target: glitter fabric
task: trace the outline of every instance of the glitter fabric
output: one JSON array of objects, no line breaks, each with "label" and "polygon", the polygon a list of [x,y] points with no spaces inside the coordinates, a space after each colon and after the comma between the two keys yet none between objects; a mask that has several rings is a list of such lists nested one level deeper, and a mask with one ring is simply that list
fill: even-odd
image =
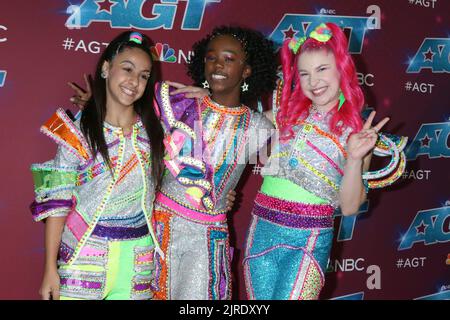
[{"label": "glitter fabric", "polygon": [[109,227],[98,225],[93,229],[92,235],[107,238],[112,240],[116,240],[131,239],[138,238],[147,235],[149,232],[147,224],[137,228],[127,227]]},{"label": "glitter fabric", "polygon": [[148,275],[137,275],[133,278],[132,283],[132,289],[130,297],[130,300],[148,300],[153,297],[152,296],[151,287],[152,275],[146,274]]},{"label": "glitter fabric", "polygon": [[110,241],[105,238],[92,235],[87,241],[78,257],[72,265],[60,264],[58,272],[60,276],[60,291],[61,299],[81,299],[98,300],[103,299],[110,300],[147,300],[152,298],[150,287],[154,272],[153,249],[152,239],[149,235],[136,239],[117,241]]},{"label": "glitter fabric", "polygon": [[[323,270],[325,270],[329,255],[333,237],[332,220],[333,207],[326,205],[313,205],[293,202],[272,197],[259,193],[256,199],[249,231],[247,237],[245,255],[243,263],[247,295],[249,299],[285,300],[290,299],[317,299],[324,282]],[[278,205],[284,211],[275,211]]]},{"label": "glitter fabric", "polygon": [[[168,271],[170,268],[170,259],[166,258],[164,259],[160,256],[155,256],[155,266],[154,279],[151,288],[154,295],[154,299],[161,300],[167,300],[169,292],[168,293],[169,283]],[[165,257],[170,257],[169,249],[170,247],[172,214],[161,210],[155,210],[153,215],[155,222],[155,229],[160,246]]]},{"label": "glitter fabric", "polygon": [[[139,120],[134,125],[130,134],[124,135],[122,129],[111,125],[105,122],[103,128],[109,154],[112,160],[112,167],[110,171],[107,167],[99,153],[95,159],[91,156],[89,146],[81,132],[79,120],[74,123],[70,120],[62,109],[59,109],[41,129],[44,133],[58,143],[59,147],[55,158],[43,164],[36,164],[31,167],[33,171],[40,170],[60,172],[60,174],[34,175],[40,178],[36,182],[36,199],[33,206],[36,221],[51,216],[68,216],[66,225],[62,236],[61,245],[63,261],[70,265],[74,261],[93,230],[98,226],[97,232],[102,228],[137,228],[146,229],[151,235],[155,234],[150,223],[154,196],[154,184],[151,174],[150,159],[148,138],[143,123]],[[134,236],[142,236],[142,232]],[[69,182],[68,177],[74,178]],[[120,236],[116,232],[114,237]]]},{"label": "glitter fabric", "polygon": [[197,210],[184,203],[177,202],[174,198],[167,194],[165,194],[161,190],[156,197],[156,201],[159,207],[163,207],[168,210],[173,211],[189,220],[200,223],[205,224],[213,224],[218,222],[222,222],[226,220],[226,211],[219,211],[212,215],[210,212],[206,211]]},{"label": "glitter fabric", "polygon": [[48,136],[57,142],[65,146],[70,153],[82,161],[90,158],[91,156],[89,152],[89,146],[78,127],[73,123],[62,108],[58,108],[56,112],[41,128],[41,132]]},{"label": "glitter fabric", "polygon": [[209,257],[210,275],[208,289],[208,300],[226,300],[231,298],[231,274],[230,267],[231,269],[230,261],[231,261],[229,244],[228,239],[228,231],[226,227],[209,227],[207,237],[209,241],[208,247]]},{"label": "glitter fabric", "polygon": [[81,280],[68,278],[63,278],[61,281],[60,285],[65,286],[77,286],[81,288],[88,289],[101,289],[102,287],[102,282],[97,282]]},{"label": "glitter fabric", "polygon": [[335,208],[339,206],[338,197],[338,191],[344,168],[347,154],[345,150],[348,137],[350,133],[350,129],[346,129],[341,136],[336,136],[329,131],[328,124],[331,114],[321,115],[311,112],[307,118],[292,128],[297,135],[288,141],[281,141],[274,145],[274,156],[269,158],[269,160],[261,172],[263,176],[272,175],[280,178],[284,178],[298,185],[308,191],[326,200]]},{"label": "glitter fabric", "polygon": [[[339,206],[339,189],[347,156],[346,148],[351,129],[346,127],[341,136],[334,135],[329,128],[331,113],[323,114],[312,110],[307,118],[297,123],[293,128],[296,137],[287,141],[279,141],[275,143],[272,155],[262,171],[263,176],[276,178],[271,180],[273,184],[268,190],[272,190],[272,195],[283,197],[283,186],[275,191],[277,179],[284,179],[315,196],[317,200],[327,204],[305,204],[305,194],[299,193],[293,202],[259,193],[255,201],[250,229],[247,236],[245,256],[243,261],[246,291],[249,299],[257,299],[306,300],[317,299],[324,284],[324,271],[328,261],[333,237],[332,220],[333,209]],[[366,174],[373,178],[382,177],[390,173],[397,165],[399,153],[394,140],[382,139],[385,148],[376,151],[389,155],[393,152],[393,161],[384,169]],[[404,170],[404,153],[400,157],[399,169],[386,179],[368,182],[371,187],[383,186],[395,181]],[[278,109],[274,108],[274,120]]]},{"label": "glitter fabric", "polygon": [[155,298],[165,300],[192,300],[231,299],[231,262],[228,235],[228,229],[226,224],[206,225],[192,222],[169,212],[157,210],[155,214],[157,235],[161,238],[163,244],[168,246],[161,245],[164,251],[165,259],[158,257],[156,262],[155,279],[152,288]]},{"label": "glitter fabric", "polygon": [[140,119],[134,124],[130,133],[125,135],[122,129],[104,122],[103,130],[111,161],[111,171],[104,162],[100,153],[94,160],[79,127],[79,121],[72,123],[61,108],[41,130],[59,144],[56,157],[50,161],[32,166],[36,179],[35,221],[51,216],[67,216],[61,240],[58,262],[62,297],[78,299],[148,299],[152,297],[150,287],[154,266],[153,255],[155,251],[160,252],[151,223],[155,190],[151,173],[150,144],[144,127]]},{"label": "glitter fabric", "polygon": [[43,203],[39,203],[35,200],[30,206],[30,208],[32,212],[33,218],[38,221],[43,219],[49,216],[54,214],[59,209],[67,209],[67,208],[72,206],[72,200],[60,200],[54,199],[56,200],[50,200]]},{"label": "glitter fabric", "polygon": [[332,217],[334,210],[331,206],[327,205],[313,204],[306,204],[298,202],[281,199],[274,197],[269,196],[259,191],[255,199],[255,203],[264,208],[273,210],[277,210],[284,213],[293,214],[306,217],[328,218]]},{"label": "glitter fabric", "polygon": [[102,299],[105,285],[105,281],[106,275],[102,272],[89,271],[64,269],[59,269],[60,283],[60,295],[64,297],[91,300],[98,300]]},{"label": "glitter fabric", "polygon": [[[265,144],[273,127],[263,115],[252,111],[248,107],[228,108],[216,104],[208,98],[201,100],[187,99],[182,95],[170,96],[168,91],[172,90],[167,84],[163,83],[156,88],[156,108],[165,129],[166,137],[166,145],[169,145],[170,171],[163,179],[160,193],[156,196],[155,209],[155,219],[157,234],[166,259],[158,258],[156,262],[156,280],[154,284],[154,296],[159,299],[182,299],[195,300],[218,299],[230,299],[231,294],[229,241],[226,223],[226,194],[235,187],[249,159],[257,153],[257,147],[252,151],[249,144],[257,129],[266,129],[268,134],[260,146]],[[184,132],[184,138],[179,138],[181,128]]]},{"label": "glitter fabric", "polygon": [[[166,134],[169,135],[186,126],[190,127],[189,135],[184,139],[184,144],[178,155],[172,155],[182,164],[177,177],[171,174],[164,177],[162,188],[162,192],[178,203],[206,214],[213,215],[226,210],[226,194],[235,187],[249,159],[257,153],[257,147],[252,151],[249,147],[250,137],[266,129],[267,137],[261,137],[260,146],[264,145],[268,138],[273,125],[261,114],[252,111],[248,108],[237,108],[236,112],[232,112],[234,108],[227,108],[219,105],[207,99],[200,101],[185,98],[181,95],[169,96],[170,87],[163,83],[157,89],[156,93],[157,107],[160,111]],[[190,201],[186,195],[187,188],[197,186],[212,203],[212,207],[203,206],[197,207]],[[187,162],[189,158],[200,159],[204,164],[199,172],[192,167],[192,162]],[[202,120],[198,125],[200,132],[194,130],[196,120]],[[199,146],[198,150],[194,150],[195,146]]]},{"label": "glitter fabric", "polygon": [[310,217],[299,215],[286,213],[263,207],[256,204],[255,205],[253,210],[253,214],[265,219],[271,222],[285,226],[290,227],[307,229],[305,228],[329,228],[333,226],[333,222],[331,217]]}]

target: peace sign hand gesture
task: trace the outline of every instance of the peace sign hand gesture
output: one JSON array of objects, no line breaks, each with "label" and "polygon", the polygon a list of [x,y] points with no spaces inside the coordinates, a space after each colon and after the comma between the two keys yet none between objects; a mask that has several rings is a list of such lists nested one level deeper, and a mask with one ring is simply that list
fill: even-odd
[{"label": "peace sign hand gesture", "polygon": [[82,110],[83,110],[91,96],[92,96],[91,81],[91,77],[85,74],[83,75],[86,86],[86,89],[84,89],[72,82],[68,82],[68,84],[75,92],[75,93],[70,99],[71,102]]},{"label": "peace sign hand gesture", "polygon": [[364,124],[361,131],[350,136],[348,142],[348,154],[350,159],[357,160],[362,160],[375,146],[378,137],[378,133],[381,129],[390,119],[386,117],[382,120],[376,125],[372,127],[372,122],[375,116],[376,112],[373,110]]}]

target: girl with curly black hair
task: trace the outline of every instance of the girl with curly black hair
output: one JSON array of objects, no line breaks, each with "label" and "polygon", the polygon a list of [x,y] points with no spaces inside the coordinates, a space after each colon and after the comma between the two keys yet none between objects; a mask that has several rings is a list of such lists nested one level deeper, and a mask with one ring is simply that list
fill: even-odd
[{"label": "girl with curly black hair", "polygon": [[241,92],[241,101],[248,105],[263,94],[274,88],[277,77],[276,72],[278,64],[273,53],[274,49],[272,41],[268,40],[259,32],[249,29],[244,29],[239,27],[223,26],[214,29],[211,34],[193,45],[193,50],[194,54],[188,66],[188,74],[194,81],[196,86],[202,86],[207,81],[205,73],[205,69],[207,66],[206,61],[211,59],[208,55],[208,45],[211,40],[220,35],[231,35],[237,39],[244,47],[245,54],[246,58],[245,62],[251,69],[250,75],[244,79],[243,85],[248,86],[248,90]]},{"label": "girl with curly black hair", "polygon": [[231,298],[231,286],[230,265],[232,254],[230,250],[226,211],[227,211],[226,196],[229,191],[234,189],[247,163],[258,149],[256,136],[265,129],[267,136],[259,141],[260,146],[265,144],[273,126],[263,114],[254,111],[244,104],[261,95],[274,89],[276,80],[276,66],[274,45],[257,31],[236,27],[218,27],[193,46],[195,55],[188,67],[188,73],[197,85],[201,84],[210,89],[210,94],[201,99],[191,99],[166,82],[157,85],[155,92],[156,101],[155,106],[166,134],[165,144],[167,152],[165,163],[169,173],[164,177],[159,193],[156,197],[154,214],[158,239],[165,256],[157,257],[154,293],[156,299],[193,299],[198,300]]},{"label": "girl with curly black hair", "polygon": [[[160,187],[160,192],[156,195],[154,217],[157,237],[163,252],[155,257],[156,267],[152,290],[156,299],[231,299],[230,261],[232,256],[229,245],[226,212],[230,209],[226,197],[235,187],[247,163],[266,142],[273,125],[263,114],[251,110],[246,104],[265,93],[270,93],[275,87],[277,65],[273,43],[265,38],[261,33],[250,29],[226,26],[216,28],[208,36],[193,45],[195,55],[188,66],[188,73],[196,84],[209,88],[209,96],[206,90],[171,82],[159,83],[155,89],[155,108],[165,131],[164,143],[167,154],[164,161],[167,170]],[[84,91],[74,87],[76,93],[72,101],[82,106],[89,97],[91,90]]]}]

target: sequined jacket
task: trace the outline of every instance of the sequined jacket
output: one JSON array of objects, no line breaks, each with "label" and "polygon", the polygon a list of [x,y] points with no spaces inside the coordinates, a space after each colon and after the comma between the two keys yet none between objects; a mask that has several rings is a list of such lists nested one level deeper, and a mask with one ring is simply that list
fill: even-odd
[{"label": "sequined jacket", "polygon": [[[286,179],[296,184],[315,195],[325,200],[336,209],[339,205],[339,190],[347,157],[347,140],[352,132],[351,128],[345,128],[340,136],[333,134],[330,130],[328,125],[331,117],[331,113],[325,114],[311,112],[307,118],[293,127],[294,138],[284,141],[277,141],[268,162],[261,172],[262,176],[274,176]],[[406,157],[404,151],[408,138],[385,133],[380,134],[373,153],[378,156],[392,156],[390,163],[384,168],[374,171],[363,173],[362,178],[367,192],[369,188],[381,188],[391,184],[400,178],[405,169],[406,163]],[[276,108],[274,108],[274,120],[276,116]]]},{"label": "sequined jacket", "polygon": [[[190,219],[204,223],[223,222],[226,218],[226,194],[235,187],[246,165],[250,159],[254,159],[258,149],[266,143],[274,128],[270,121],[262,114],[255,112],[244,106],[236,108],[228,108],[214,104],[207,96],[204,100],[188,99],[182,95],[170,96],[169,93],[172,89],[165,83],[156,86],[155,95],[155,108],[160,117],[165,133],[165,145],[167,153],[165,160],[166,168],[171,172],[163,178],[161,190],[162,196],[157,195],[157,204],[162,204],[178,213],[186,213]],[[162,197],[166,201],[159,201]]]},{"label": "sequined jacket", "polygon": [[41,131],[57,143],[58,147],[56,157],[49,161],[31,166],[35,185],[35,200],[31,206],[32,215],[36,222],[51,217],[67,216],[62,236],[59,257],[63,263],[70,264],[75,260],[81,249],[102,216],[125,210],[129,212],[143,212],[153,240],[159,251],[158,244],[155,238],[151,222],[155,189],[150,166],[149,141],[144,127],[140,119],[134,126],[130,136],[124,136],[122,129],[104,123],[104,133],[112,166],[110,170],[99,153],[94,160],[89,146],[79,127],[79,121],[73,122],[66,114],[63,109],[58,109],[56,113],[41,127]]},{"label": "sequined jacket", "polygon": [[331,114],[323,115],[319,113],[310,114],[302,123],[293,127],[295,137],[285,141],[277,141],[273,148],[271,157],[261,172],[263,176],[274,176],[286,179],[298,185],[317,196],[328,201],[334,207],[338,207],[339,192],[339,188],[344,172],[344,168],[347,155],[346,149],[347,145],[347,140],[351,132],[350,128],[345,129],[340,137],[330,132],[328,124]]}]

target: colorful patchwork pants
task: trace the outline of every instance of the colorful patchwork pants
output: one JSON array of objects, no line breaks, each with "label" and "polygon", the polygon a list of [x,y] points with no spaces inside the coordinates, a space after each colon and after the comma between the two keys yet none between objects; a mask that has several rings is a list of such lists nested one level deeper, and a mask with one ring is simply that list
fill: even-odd
[{"label": "colorful patchwork pants", "polygon": [[[58,271],[60,276],[60,300],[76,300],[80,299],[99,300],[103,299],[110,300],[146,300],[152,298],[150,283],[153,278],[154,263],[153,265],[154,246],[152,239],[149,234],[136,239],[117,239],[117,231],[113,240],[109,237],[100,237],[94,234],[89,238],[75,261],[70,266],[60,262]],[[102,235],[105,235],[105,228],[102,228]]]},{"label": "colorful patchwork pants", "polygon": [[218,225],[208,225],[194,222],[167,211],[155,210],[153,214],[155,221],[155,228],[158,240],[165,255],[165,260],[160,257],[155,259],[155,280],[152,286],[155,299],[168,300],[225,300],[231,298],[231,290],[230,253],[228,231],[227,225],[222,223]]},{"label": "colorful patchwork pants", "polygon": [[255,200],[251,224],[247,237],[245,257],[243,263],[247,295],[249,299],[268,300],[306,300],[317,299],[324,284],[324,273],[329,257],[333,236],[332,221],[333,207],[326,205],[311,205],[279,199],[259,193]]}]

